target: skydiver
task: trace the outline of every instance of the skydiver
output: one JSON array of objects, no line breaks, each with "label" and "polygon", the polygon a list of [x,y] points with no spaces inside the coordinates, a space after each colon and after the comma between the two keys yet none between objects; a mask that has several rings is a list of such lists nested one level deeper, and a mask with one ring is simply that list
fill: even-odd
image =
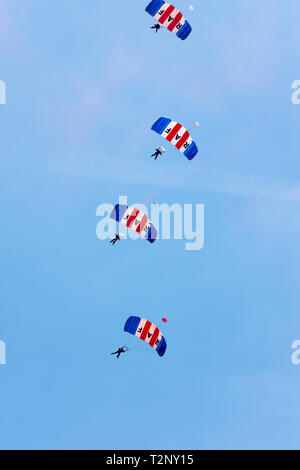
[{"label": "skydiver", "polygon": [[120,354],[123,353],[124,353],[129,350],[126,346],[122,346],[124,347],[119,347],[118,350],[110,354],[112,355],[117,354],[117,358],[119,358]]},{"label": "skydiver", "polygon": [[110,242],[110,244],[114,245],[119,239],[120,241],[120,237],[119,234],[115,234],[115,238],[113,238]]},{"label": "skydiver", "polygon": [[155,25],[151,27],[151,29],[155,29],[157,34],[158,31],[161,27],[158,23],[156,24]]},{"label": "skydiver", "polygon": [[164,151],[165,153],[165,149],[162,147],[158,148],[160,149],[155,149],[155,154],[154,152],[151,156],[151,159],[153,156],[156,161],[159,155],[160,157]]}]

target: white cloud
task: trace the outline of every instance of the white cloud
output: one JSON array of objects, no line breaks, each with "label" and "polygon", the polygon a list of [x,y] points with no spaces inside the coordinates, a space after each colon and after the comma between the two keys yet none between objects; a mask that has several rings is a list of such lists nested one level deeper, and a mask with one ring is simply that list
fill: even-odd
[{"label": "white cloud", "polygon": [[[295,204],[300,204],[300,181],[284,178],[278,178],[234,173],[226,170],[204,170],[192,163],[183,173],[180,165],[164,167],[164,171],[157,171],[159,163],[155,165],[146,165],[146,160],[141,159],[139,154],[131,152],[130,157],[112,155],[88,154],[62,152],[52,155],[50,167],[52,171],[72,174],[81,177],[103,180],[126,181],[138,184],[149,184],[164,187],[178,187],[182,188],[188,185],[189,189],[200,189],[213,192],[239,196],[259,198]],[[120,152],[121,155],[128,154],[123,148]],[[166,170],[168,175],[165,179]]]}]

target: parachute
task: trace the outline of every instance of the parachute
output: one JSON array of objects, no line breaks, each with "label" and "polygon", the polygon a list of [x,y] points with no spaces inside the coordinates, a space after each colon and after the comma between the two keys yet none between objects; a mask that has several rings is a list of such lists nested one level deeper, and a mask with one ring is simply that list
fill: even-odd
[{"label": "parachute", "polygon": [[165,27],[179,38],[185,40],[190,34],[192,30],[190,24],[186,21],[181,12],[171,5],[162,0],[152,0],[146,8],[146,11],[153,17],[157,20],[160,25]]},{"label": "parachute", "polygon": [[130,316],[127,320],[124,327],[124,331],[136,336],[147,343],[156,350],[160,357],[164,356],[167,346],[167,344],[165,339],[158,327],[149,321],[136,316]]},{"label": "parachute", "polygon": [[110,215],[110,218],[119,222],[135,231],[145,238],[151,243],[153,243],[157,237],[157,231],[145,213],[133,207],[129,207],[125,205],[117,204],[114,208]]},{"label": "parachute", "polygon": [[189,133],[182,125],[177,122],[165,117],[160,117],[153,125],[151,129],[173,144],[177,149],[185,155],[188,160],[192,160],[198,152],[197,146],[191,137]]}]

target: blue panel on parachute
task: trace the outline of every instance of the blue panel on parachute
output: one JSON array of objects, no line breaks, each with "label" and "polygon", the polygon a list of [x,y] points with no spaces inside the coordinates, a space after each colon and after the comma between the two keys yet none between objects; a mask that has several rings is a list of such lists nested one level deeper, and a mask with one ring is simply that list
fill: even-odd
[{"label": "blue panel on parachute", "polygon": [[148,231],[146,239],[151,243],[154,243],[155,239],[156,240],[158,232],[157,231],[155,227],[151,225],[150,229]]},{"label": "blue panel on parachute", "polygon": [[141,320],[141,318],[136,316],[132,316],[127,319],[127,320],[124,327],[124,331],[125,331],[131,334],[135,335],[137,328]]},{"label": "blue panel on parachute", "polygon": [[151,129],[159,134],[162,134],[171,121],[172,120],[164,117],[160,117],[153,125],[151,128]]},{"label": "blue panel on parachute", "polygon": [[114,208],[110,215],[110,218],[119,222],[121,220],[125,213],[128,207],[129,206],[117,204]]},{"label": "blue panel on parachute", "polygon": [[161,0],[152,0],[145,9],[150,15],[154,17],[156,14],[165,3],[165,1]]},{"label": "blue panel on parachute", "polygon": [[156,350],[156,351],[159,355],[161,357],[164,355],[167,347],[167,345],[166,341],[164,337],[162,337],[162,338]]},{"label": "blue panel on parachute", "polygon": [[184,153],[185,156],[190,160],[191,160],[197,155],[198,151],[198,150],[197,146],[193,140],[191,144],[188,148]]},{"label": "blue panel on parachute", "polygon": [[184,24],[179,30],[176,34],[176,36],[183,40],[185,40],[190,34],[192,30],[192,28],[190,24],[185,20],[185,22]]}]

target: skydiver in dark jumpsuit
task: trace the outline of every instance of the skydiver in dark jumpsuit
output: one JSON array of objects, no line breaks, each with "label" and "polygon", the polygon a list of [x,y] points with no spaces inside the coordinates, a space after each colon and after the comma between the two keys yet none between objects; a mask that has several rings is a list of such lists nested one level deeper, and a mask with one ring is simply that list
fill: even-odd
[{"label": "skydiver in dark jumpsuit", "polygon": [[117,357],[118,359],[121,353],[126,353],[124,352],[128,351],[128,347],[127,349],[124,345],[123,347],[118,348],[118,350],[110,354],[112,355],[117,354]]},{"label": "skydiver in dark jumpsuit", "polygon": [[120,236],[117,234],[115,234],[115,238],[110,241],[111,242],[109,243],[114,245],[119,239],[120,241]]},{"label": "skydiver in dark jumpsuit", "polygon": [[158,156],[162,155],[162,151],[160,149],[156,149],[155,153],[151,155],[151,159],[152,157],[156,158],[154,159],[157,160]]},{"label": "skydiver in dark jumpsuit", "polygon": [[161,27],[158,23],[156,24],[155,25],[151,27],[151,29],[155,29],[157,34],[158,31]]}]

